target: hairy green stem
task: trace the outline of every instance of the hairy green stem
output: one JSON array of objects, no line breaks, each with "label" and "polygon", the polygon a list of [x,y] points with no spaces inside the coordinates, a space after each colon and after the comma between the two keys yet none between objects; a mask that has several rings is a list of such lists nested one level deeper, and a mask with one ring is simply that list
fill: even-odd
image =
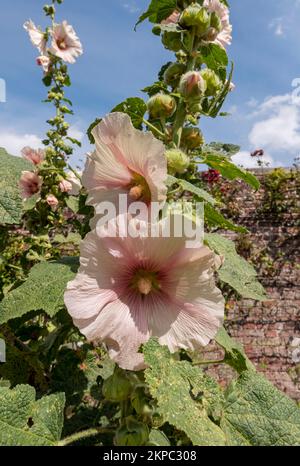
[{"label": "hairy green stem", "polygon": [[109,433],[113,432],[109,429],[105,428],[95,427],[96,428],[91,428],[84,431],[78,432],[69,436],[62,440],[57,443],[57,446],[65,446],[73,443],[77,441],[103,433]]}]

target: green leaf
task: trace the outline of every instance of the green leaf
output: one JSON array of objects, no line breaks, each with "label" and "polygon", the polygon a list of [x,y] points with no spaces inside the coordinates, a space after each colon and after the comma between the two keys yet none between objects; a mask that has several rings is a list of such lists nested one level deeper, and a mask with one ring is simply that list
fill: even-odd
[{"label": "green leaf", "polygon": [[187,191],[193,194],[209,203],[213,205],[216,203],[215,199],[206,191],[203,189],[193,185],[193,184],[185,180],[178,180],[178,184],[181,186],[184,191]]},{"label": "green leaf", "polygon": [[18,385],[12,390],[4,387],[0,387],[0,446],[53,446],[59,441],[62,431],[64,415],[63,414],[65,399],[64,394],[60,393],[44,397],[35,402],[35,389],[28,385]]},{"label": "green leaf", "polygon": [[102,121],[102,118],[96,118],[93,123],[92,122],[87,131],[87,135],[91,144],[95,144],[95,140],[92,134],[92,130]]},{"label": "green leaf", "polygon": [[127,99],[123,102],[116,106],[111,112],[121,112],[125,113],[129,115],[132,121],[133,126],[138,129],[142,129],[143,118],[147,110],[147,107],[143,99],[137,97],[133,97]]},{"label": "green leaf", "polygon": [[168,89],[166,84],[162,81],[158,81],[153,84],[153,85],[145,87],[142,91],[143,92],[147,93],[149,96],[150,97],[160,92],[168,93]]},{"label": "green leaf", "polygon": [[170,446],[170,442],[165,434],[157,429],[153,429],[150,431],[149,438],[147,444],[147,446]]},{"label": "green leaf", "polygon": [[235,244],[230,240],[218,234],[205,234],[205,240],[209,247],[218,254],[224,257],[225,260],[223,266],[218,271],[219,276],[222,281],[228,284],[242,296],[246,298],[262,301],[266,299],[266,295],[264,289],[257,279],[257,274],[253,266],[250,264],[243,258],[237,254]]},{"label": "green leaf", "polygon": [[225,49],[224,49],[220,46],[216,44],[208,44],[208,45],[201,47],[200,52],[201,50],[201,57],[203,61],[207,66],[209,68],[215,71],[216,71],[221,67],[227,67],[228,63],[228,57]]},{"label": "green leaf", "polygon": [[73,211],[75,213],[77,213],[78,212],[80,207],[79,198],[75,196],[68,196],[66,199],[66,203],[67,207]]},{"label": "green leaf", "polygon": [[152,339],[143,346],[143,351],[146,363],[150,367],[145,370],[145,379],[149,386],[150,393],[157,401],[157,409],[159,414],[163,417],[164,421],[185,432],[194,445],[225,445],[225,436],[219,427],[211,421],[208,416],[208,412],[221,397],[220,389],[217,384],[200,370],[187,361],[176,361],[171,355],[167,347],[163,347],[155,340]]},{"label": "green leaf", "polygon": [[248,230],[244,227],[236,225],[232,222],[224,217],[221,212],[220,212],[213,207],[213,206],[209,204],[205,204],[204,209],[205,216],[205,220],[209,226],[214,227],[218,227],[220,228],[238,232],[243,233],[247,233]]},{"label": "green leaf", "polygon": [[74,278],[77,267],[77,258],[66,258],[65,263],[55,262],[43,262],[36,265],[32,268],[26,281],[20,286],[7,294],[0,304],[0,325],[11,319],[18,318],[32,311],[44,310],[51,317],[55,315],[64,305],[63,296],[67,283]]},{"label": "green leaf", "polygon": [[202,155],[204,159],[203,162],[207,164],[210,167],[217,170],[221,173],[224,178],[231,180],[240,179],[246,182],[256,190],[258,190],[260,186],[258,179],[250,172],[244,170],[238,167],[234,164],[225,156],[221,153],[214,151],[206,152],[204,151]]},{"label": "green leaf", "polygon": [[185,180],[181,180],[170,175],[168,176],[167,185],[170,186],[176,184],[180,186],[185,191],[187,191],[193,194],[211,204],[214,205],[216,201],[215,200],[208,192],[201,188],[200,188]]},{"label": "green leaf", "polygon": [[300,411],[294,402],[278,390],[267,380],[260,374],[253,371],[247,371],[242,373],[238,380],[229,388],[227,395],[220,426],[226,435],[228,445],[275,446],[300,446]]},{"label": "green leaf", "polygon": [[161,21],[167,18],[175,9],[177,5],[177,0],[152,0],[149,6],[147,11],[142,14],[139,19],[135,26],[135,29],[141,23],[148,18],[150,22],[155,23],[161,23]]},{"label": "green leaf", "polygon": [[23,210],[23,205],[19,188],[19,183],[21,172],[26,170],[30,171],[33,169],[33,165],[29,162],[19,157],[13,156],[8,154],[5,149],[0,148],[0,224],[18,224],[22,218]]},{"label": "green leaf", "polygon": [[225,357],[224,362],[233,367],[236,371],[240,373],[246,370],[255,370],[255,367],[247,357],[241,344],[237,343],[231,338],[223,327],[222,327],[216,335],[215,340],[220,346],[222,346],[225,351]]}]

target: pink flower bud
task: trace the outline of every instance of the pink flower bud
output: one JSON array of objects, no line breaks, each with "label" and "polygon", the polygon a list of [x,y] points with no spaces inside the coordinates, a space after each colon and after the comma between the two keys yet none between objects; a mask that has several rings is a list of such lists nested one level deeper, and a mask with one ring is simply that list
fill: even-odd
[{"label": "pink flower bud", "polygon": [[59,184],[59,188],[61,192],[68,192],[72,191],[72,186],[71,182],[70,182],[66,180],[62,180]]},{"label": "pink flower bud", "polygon": [[27,199],[36,194],[39,192],[42,184],[42,179],[36,174],[32,172],[28,171],[23,171],[20,178],[19,185],[23,199]]},{"label": "pink flower bud", "polygon": [[46,201],[50,207],[51,206],[53,208],[57,207],[59,201],[58,200],[54,195],[51,194],[47,196]]},{"label": "pink flower bud", "polygon": [[36,62],[38,66],[42,66],[43,69],[45,73],[48,73],[49,69],[49,64],[50,66],[51,61],[49,57],[45,55],[41,55],[36,58]]},{"label": "pink flower bud", "polygon": [[21,150],[22,157],[33,163],[34,165],[38,165],[39,164],[43,161],[45,154],[44,150],[40,149],[35,150],[27,146]]},{"label": "pink flower bud", "polygon": [[183,97],[188,98],[197,98],[204,94],[206,90],[206,83],[200,73],[196,71],[190,71],[183,75],[180,81],[179,89]]}]

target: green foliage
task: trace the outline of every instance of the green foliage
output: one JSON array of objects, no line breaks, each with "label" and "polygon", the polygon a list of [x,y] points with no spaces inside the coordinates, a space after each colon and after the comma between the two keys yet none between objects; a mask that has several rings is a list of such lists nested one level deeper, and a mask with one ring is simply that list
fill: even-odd
[{"label": "green foliage", "polygon": [[138,129],[141,129],[143,121],[143,118],[147,110],[147,107],[145,103],[141,98],[137,97],[133,97],[127,99],[113,108],[112,112],[121,112],[125,113],[129,115],[132,121],[133,126]]},{"label": "green foliage", "polygon": [[57,444],[61,435],[63,424],[63,412],[65,400],[64,394],[60,393],[44,397],[36,401],[34,388],[28,385],[19,385],[12,390],[4,387],[0,387],[0,446],[49,446]]},{"label": "green foliage", "polygon": [[0,175],[1,173],[0,182],[0,224],[16,224],[20,223],[23,213],[23,205],[19,188],[19,182],[22,171],[31,171],[33,167],[31,163],[19,157],[13,156],[8,154],[5,149],[0,148]]},{"label": "green foliage", "polygon": [[220,426],[226,435],[227,445],[259,446],[300,446],[300,411],[296,404],[277,389],[260,374],[253,371],[244,371],[237,381],[233,383],[226,393],[226,401],[223,410]]},{"label": "green foliage", "polygon": [[209,203],[213,205],[215,204],[215,200],[214,199],[208,192],[203,189],[198,187],[191,183],[185,180],[179,179],[170,175],[168,176],[167,185],[171,186],[175,184],[181,187],[182,190],[193,194],[197,197],[204,200]]},{"label": "green foliage", "polygon": [[258,281],[256,272],[253,266],[248,263],[247,261],[237,254],[234,243],[230,240],[218,234],[213,233],[205,235],[205,240],[209,247],[218,254],[224,257],[224,263],[218,272],[220,280],[228,284],[242,296],[246,298],[257,300],[264,300],[267,298],[264,290],[262,286]]},{"label": "green foliage", "polygon": [[159,23],[166,18],[173,12],[177,5],[177,0],[152,0],[149,6],[147,11],[142,14],[139,19],[135,26],[135,27],[142,22],[147,19],[153,23]]},{"label": "green foliage", "polygon": [[[157,401],[157,409],[159,414],[163,417],[164,421],[185,432],[194,445],[225,445],[225,436],[219,427],[210,420],[208,414],[215,406],[221,398],[221,394],[218,385],[202,373],[198,368],[194,367],[187,361],[177,361],[171,357],[169,350],[165,347],[161,347],[156,340],[150,340],[143,348],[145,360],[149,367],[145,372],[145,377],[146,381],[149,385],[150,393]],[[200,398],[197,402],[197,394]]]},{"label": "green foliage", "polygon": [[202,154],[203,159],[203,163],[207,164],[210,167],[217,170],[221,173],[223,177],[229,180],[241,179],[257,190],[260,186],[258,179],[251,173],[240,168],[235,165],[225,156],[223,154],[216,151],[209,150],[207,145]]},{"label": "green foliage", "polygon": [[43,262],[34,266],[30,272],[27,280],[20,286],[12,291],[4,298],[0,304],[0,324],[4,323],[11,319],[19,317],[31,311],[43,310],[50,316],[54,316],[64,305],[63,296],[67,282],[73,279],[77,268],[77,258],[68,258],[67,263],[53,262]]},{"label": "green foliage", "polygon": [[240,373],[246,370],[255,370],[255,368],[251,362],[247,357],[243,349],[242,345],[236,342],[227,334],[226,330],[222,327],[217,334],[215,338],[216,342],[225,350],[225,355],[224,362],[232,367],[239,373]]}]

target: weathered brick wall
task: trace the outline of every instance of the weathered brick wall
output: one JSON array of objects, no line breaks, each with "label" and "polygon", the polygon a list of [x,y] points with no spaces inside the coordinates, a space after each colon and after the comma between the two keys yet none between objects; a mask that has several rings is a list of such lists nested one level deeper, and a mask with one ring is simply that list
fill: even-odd
[{"label": "weathered brick wall", "polygon": [[[280,389],[296,400],[300,400],[300,338],[300,306],[299,217],[299,176],[282,186],[283,198],[278,204],[283,206],[283,212],[276,212],[269,204],[268,191],[264,185],[266,173],[259,170],[257,174],[263,185],[256,194],[241,182],[230,188],[226,195],[229,210],[233,213],[239,210],[241,217],[236,216],[236,220],[248,228],[249,234],[243,239],[237,234],[228,234],[231,238],[236,240],[239,252],[252,261],[258,272],[260,280],[267,290],[268,300],[261,303],[246,299],[240,300],[230,299],[228,303],[226,326],[231,336],[243,344],[248,356],[258,369]],[[229,367],[213,366],[208,369],[226,383],[233,377],[233,372]],[[209,359],[219,358],[223,354],[211,345],[204,356]]]}]

